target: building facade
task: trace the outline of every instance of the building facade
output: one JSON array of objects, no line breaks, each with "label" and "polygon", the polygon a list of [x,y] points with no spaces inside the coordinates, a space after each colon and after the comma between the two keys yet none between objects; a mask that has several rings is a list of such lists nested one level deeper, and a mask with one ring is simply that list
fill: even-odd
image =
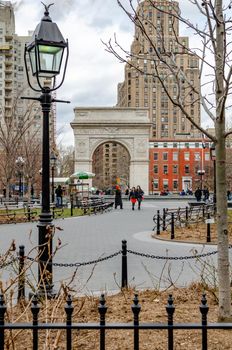
[{"label": "building facade", "polygon": [[[149,117],[152,124],[151,133],[151,138],[156,139],[165,139],[178,137],[178,133],[189,133],[191,137],[200,137],[199,133],[187,119],[178,107],[169,100],[168,93],[175,102],[178,98],[183,102],[188,113],[195,122],[200,123],[200,105],[198,95],[194,92],[199,90],[200,86],[199,79],[199,65],[197,57],[192,55],[188,50],[189,46],[189,38],[179,36],[179,21],[172,15],[179,12],[179,6],[177,1],[157,0],[153,2],[146,0],[140,2],[136,13],[138,22],[142,24],[135,27],[135,34],[131,47],[129,60],[125,67],[125,77],[124,81],[118,85],[118,97],[117,106],[124,107],[144,107],[149,109]],[[174,72],[169,68],[175,64]],[[161,83],[160,78],[164,84]]]},{"label": "building facade", "polygon": [[190,188],[193,192],[197,187],[204,188],[204,185],[213,191],[213,179],[214,175],[213,170],[213,161],[211,158],[210,146],[211,147],[210,141],[202,141],[202,139],[190,139],[188,140],[178,139],[172,140],[158,140],[150,141],[150,177],[149,193],[160,193],[168,190],[169,191],[175,193],[180,193],[183,189],[185,192]]},{"label": "building facade", "polygon": [[[42,138],[42,115],[40,105],[38,102],[27,100],[22,100],[20,96],[35,97],[37,92],[32,91],[28,84],[26,74],[24,62],[24,52],[25,44],[31,41],[32,32],[29,32],[27,36],[18,36],[15,32],[15,20],[13,4],[9,1],[0,1],[0,109],[0,121],[4,123],[6,122],[8,118],[14,118],[14,122],[10,124],[19,132],[21,127],[25,126],[25,122],[29,117],[31,121],[26,134],[28,138],[32,137],[40,142]],[[50,117],[51,143],[55,143],[55,132],[54,128],[56,116],[54,107]],[[49,80],[43,83],[50,84]]]}]

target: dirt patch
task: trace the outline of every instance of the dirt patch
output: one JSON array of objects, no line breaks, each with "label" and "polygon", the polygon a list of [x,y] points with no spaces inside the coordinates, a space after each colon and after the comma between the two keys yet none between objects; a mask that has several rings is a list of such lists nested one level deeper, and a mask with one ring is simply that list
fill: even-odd
[{"label": "dirt patch", "polygon": [[[174,241],[183,241],[188,242],[203,243],[207,243],[207,224],[205,223],[197,223],[199,224],[195,224],[181,227],[175,227],[174,237]],[[217,244],[216,223],[212,224],[210,224],[210,239],[212,244]],[[171,234],[170,230],[166,231],[161,231],[159,236],[155,233],[152,234],[152,237],[157,238],[168,240],[171,240]],[[231,245],[232,243],[232,223],[230,223],[229,225],[228,223],[228,227],[229,239]]]}]

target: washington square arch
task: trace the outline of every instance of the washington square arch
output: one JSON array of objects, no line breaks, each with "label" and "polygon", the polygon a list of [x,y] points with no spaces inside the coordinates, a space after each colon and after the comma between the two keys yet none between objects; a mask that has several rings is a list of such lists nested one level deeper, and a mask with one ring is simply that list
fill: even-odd
[{"label": "washington square arch", "polygon": [[99,146],[107,142],[120,144],[126,149],[129,155],[129,178],[128,184],[130,187],[140,185],[146,194],[148,194],[149,180],[149,140],[151,124],[148,115],[148,110],[144,108],[119,108],[115,107],[109,108],[80,108],[74,108],[75,117],[71,125],[72,129],[73,127],[75,148],[75,171],[81,170],[93,172],[93,155]]}]

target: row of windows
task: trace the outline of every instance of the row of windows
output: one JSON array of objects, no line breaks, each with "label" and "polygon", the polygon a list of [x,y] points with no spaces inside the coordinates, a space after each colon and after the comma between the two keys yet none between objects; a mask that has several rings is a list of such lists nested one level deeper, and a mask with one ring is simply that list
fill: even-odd
[{"label": "row of windows", "polygon": [[[158,179],[154,179],[153,184],[153,188],[154,190],[158,190],[159,188],[159,181]],[[176,179],[174,180],[173,181],[173,189],[176,190],[174,189],[178,190],[178,180]],[[168,180],[165,180],[164,178],[163,183],[163,187],[164,189],[168,189]]]},{"label": "row of windows", "polygon": [[[165,165],[159,167],[158,165],[154,165],[153,171],[155,175],[159,173],[159,169],[162,169],[164,175],[168,174],[171,167],[171,166]],[[172,165],[172,171],[173,174],[177,174],[179,171],[179,166],[177,165]],[[184,172],[185,174],[189,174],[190,172],[190,165],[186,164],[188,165],[184,165]],[[198,174],[199,168],[200,167],[195,167],[194,170],[195,174]],[[208,172],[207,170],[206,172]],[[208,168],[207,169],[208,171]]]},{"label": "row of windows", "polygon": [[[172,155],[172,160],[174,161],[178,161],[179,157],[179,153],[177,152],[173,152]],[[194,155],[194,160],[196,161],[200,161],[201,159],[201,154],[197,152],[195,152]],[[164,161],[168,161],[168,154],[167,152],[163,152],[162,155],[162,160]],[[184,160],[189,161],[190,159],[190,153],[188,152],[184,152]],[[205,161],[209,161],[210,159],[210,153],[205,153],[204,155],[204,159]],[[154,160],[158,161],[159,159],[159,153],[154,153]],[[161,157],[161,154],[160,155]]]},{"label": "row of windows", "polygon": [[[158,148],[158,147],[163,148],[167,148],[169,145],[169,148],[180,148],[180,143],[176,142],[171,143],[163,142],[162,144],[157,142],[154,142],[153,147]],[[203,146],[203,143],[195,142],[194,147],[195,148],[209,148],[209,143],[207,142],[206,141]],[[189,148],[190,146],[189,142],[185,142],[184,145],[185,148]],[[183,145],[183,141],[181,145],[182,147]]]}]

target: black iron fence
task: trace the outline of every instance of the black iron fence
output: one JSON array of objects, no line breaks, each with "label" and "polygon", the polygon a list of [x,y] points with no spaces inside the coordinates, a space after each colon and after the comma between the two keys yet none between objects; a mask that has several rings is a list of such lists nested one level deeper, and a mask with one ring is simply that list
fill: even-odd
[{"label": "black iron fence", "polygon": [[166,231],[170,230],[170,238],[175,240],[175,228],[184,226],[186,227],[190,225],[199,223],[208,220],[207,229],[206,241],[209,242],[211,241],[210,228],[210,219],[215,216],[215,204],[206,204],[196,207],[189,207],[173,209],[168,209],[164,208],[163,211],[157,210],[157,213],[153,217],[154,226],[153,231],[158,235],[160,235],[161,231]]},{"label": "black iron fence", "polygon": [[72,299],[70,295],[67,297],[66,304],[64,308],[66,316],[66,323],[40,323],[39,320],[40,307],[38,303],[38,299],[35,294],[31,301],[31,306],[32,322],[24,323],[5,323],[5,316],[7,309],[4,300],[3,295],[0,295],[0,350],[5,350],[5,332],[8,330],[32,330],[32,350],[38,350],[43,344],[43,338],[39,337],[39,331],[50,330],[64,330],[66,334],[65,340],[66,350],[73,350],[72,341],[72,336],[75,331],[92,330],[99,330],[99,346],[100,350],[106,350],[107,330],[130,330],[134,333],[133,346],[133,350],[139,350],[140,344],[139,336],[140,330],[167,330],[167,350],[174,350],[175,346],[175,342],[174,331],[181,330],[187,330],[190,332],[193,330],[199,330],[201,333],[202,350],[208,350],[208,330],[218,329],[221,330],[232,330],[232,323],[208,323],[207,316],[209,309],[207,302],[206,295],[202,294],[202,299],[199,308],[201,316],[201,323],[174,323],[174,317],[175,309],[173,297],[170,293],[167,303],[166,309],[167,315],[167,319],[166,323],[140,323],[139,316],[141,311],[141,307],[139,303],[138,294],[135,294],[131,308],[132,312],[132,323],[107,323],[106,317],[107,311],[106,301],[103,293],[100,298],[98,307],[99,319],[99,323],[73,323],[73,314],[74,308],[72,304]]}]

